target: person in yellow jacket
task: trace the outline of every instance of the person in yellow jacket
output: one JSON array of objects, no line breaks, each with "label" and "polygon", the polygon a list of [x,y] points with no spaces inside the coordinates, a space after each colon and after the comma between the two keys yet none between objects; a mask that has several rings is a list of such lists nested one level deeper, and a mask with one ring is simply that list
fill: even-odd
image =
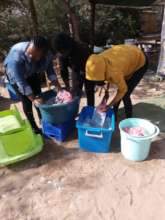
[{"label": "person in yellow jacket", "polygon": [[[106,50],[99,54],[92,54],[88,59],[86,63],[86,82],[87,104],[93,106],[94,106],[94,86],[99,82],[103,81],[111,84],[111,83],[116,85],[118,89],[116,95],[110,103],[106,103],[106,106],[100,107],[100,110],[106,111],[112,106],[114,106],[114,110],[117,117],[117,113],[120,102],[123,100],[125,109],[125,113],[127,118],[132,117],[132,105],[130,96],[134,89],[142,78],[147,70],[148,64],[147,59],[142,50],[137,47],[138,46],[132,45],[116,45],[111,48]],[[107,94],[104,98],[108,99]]]}]

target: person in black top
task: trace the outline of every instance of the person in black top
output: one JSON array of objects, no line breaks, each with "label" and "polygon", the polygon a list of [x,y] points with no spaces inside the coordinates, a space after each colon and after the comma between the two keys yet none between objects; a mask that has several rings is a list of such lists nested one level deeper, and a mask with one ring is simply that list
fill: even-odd
[{"label": "person in black top", "polygon": [[84,43],[75,41],[73,38],[64,33],[59,33],[54,37],[53,42],[53,49],[59,62],[60,66],[60,73],[66,87],[70,90],[73,95],[77,96],[81,96],[83,84],[85,81],[85,68],[86,62],[89,56],[92,52],[89,47],[85,44]]}]

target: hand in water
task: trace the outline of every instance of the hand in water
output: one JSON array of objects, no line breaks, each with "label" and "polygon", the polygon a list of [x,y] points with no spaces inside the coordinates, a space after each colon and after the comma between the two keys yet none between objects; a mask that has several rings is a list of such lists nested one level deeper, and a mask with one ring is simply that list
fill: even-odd
[{"label": "hand in water", "polygon": [[109,91],[107,90],[106,89],[105,94],[103,98],[102,102],[107,102],[109,98]]},{"label": "hand in water", "polygon": [[103,99],[99,106],[97,107],[98,111],[102,112],[106,112],[108,109],[108,107],[106,103],[106,101],[103,97]]},{"label": "hand in water", "polygon": [[104,104],[100,104],[97,108],[100,112],[107,112],[109,107],[105,104],[104,106]]},{"label": "hand in water", "polygon": [[37,98],[35,99],[34,99],[33,103],[37,106],[43,104],[44,102],[42,98]]},{"label": "hand in water", "polygon": [[98,110],[102,112],[106,112],[109,108],[109,105],[108,107],[107,102],[109,98],[109,93],[107,89],[105,92],[105,94],[100,104],[97,108]]}]

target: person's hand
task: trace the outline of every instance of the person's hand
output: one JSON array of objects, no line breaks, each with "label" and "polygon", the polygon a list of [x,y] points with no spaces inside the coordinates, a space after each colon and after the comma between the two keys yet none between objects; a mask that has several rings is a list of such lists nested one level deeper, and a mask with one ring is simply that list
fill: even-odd
[{"label": "person's hand", "polygon": [[56,86],[58,92],[62,90],[63,90],[63,89],[59,83],[57,83]]},{"label": "person's hand", "polygon": [[71,88],[69,87],[62,87],[62,90],[66,90],[66,91],[71,93]]},{"label": "person's hand", "polygon": [[106,112],[110,107],[111,106],[107,105],[107,102],[109,98],[109,93],[107,89],[105,92],[105,94],[100,104],[97,108],[98,110],[102,112]]},{"label": "person's hand", "polygon": [[107,90],[106,89],[105,94],[103,98],[102,102],[107,102],[109,98],[109,91]]},{"label": "person's hand", "polygon": [[42,98],[35,98],[33,102],[36,106],[43,104],[44,102]]},{"label": "person's hand", "polygon": [[99,104],[101,105],[97,106],[97,109],[101,112],[107,112],[109,108],[109,106],[107,105]]},{"label": "person's hand", "polygon": [[33,102],[35,98],[36,97],[32,94],[27,96],[30,101]]},{"label": "person's hand", "polygon": [[57,93],[59,91],[62,90],[62,88],[59,82],[57,81],[59,80],[55,80],[51,82],[51,85],[55,86],[55,89]]},{"label": "person's hand", "polygon": [[55,87],[57,90],[57,92],[62,90],[62,88],[59,82],[58,81],[57,79],[54,83]]}]

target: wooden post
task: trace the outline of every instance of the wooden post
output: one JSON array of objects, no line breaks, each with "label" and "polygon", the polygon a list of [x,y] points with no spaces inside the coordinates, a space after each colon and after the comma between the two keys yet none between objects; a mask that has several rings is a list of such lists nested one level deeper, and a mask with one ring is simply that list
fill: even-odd
[{"label": "wooden post", "polygon": [[161,38],[161,46],[159,58],[157,70],[157,75],[165,76],[165,61],[164,63],[165,57],[165,49],[164,51],[165,45],[165,6],[163,6],[163,14],[162,23]]},{"label": "wooden post", "polygon": [[66,9],[69,23],[69,30],[72,37],[73,35],[76,41],[80,41],[79,27],[79,23],[78,19],[74,10],[71,6],[70,4],[70,0],[64,0],[64,4]]}]

